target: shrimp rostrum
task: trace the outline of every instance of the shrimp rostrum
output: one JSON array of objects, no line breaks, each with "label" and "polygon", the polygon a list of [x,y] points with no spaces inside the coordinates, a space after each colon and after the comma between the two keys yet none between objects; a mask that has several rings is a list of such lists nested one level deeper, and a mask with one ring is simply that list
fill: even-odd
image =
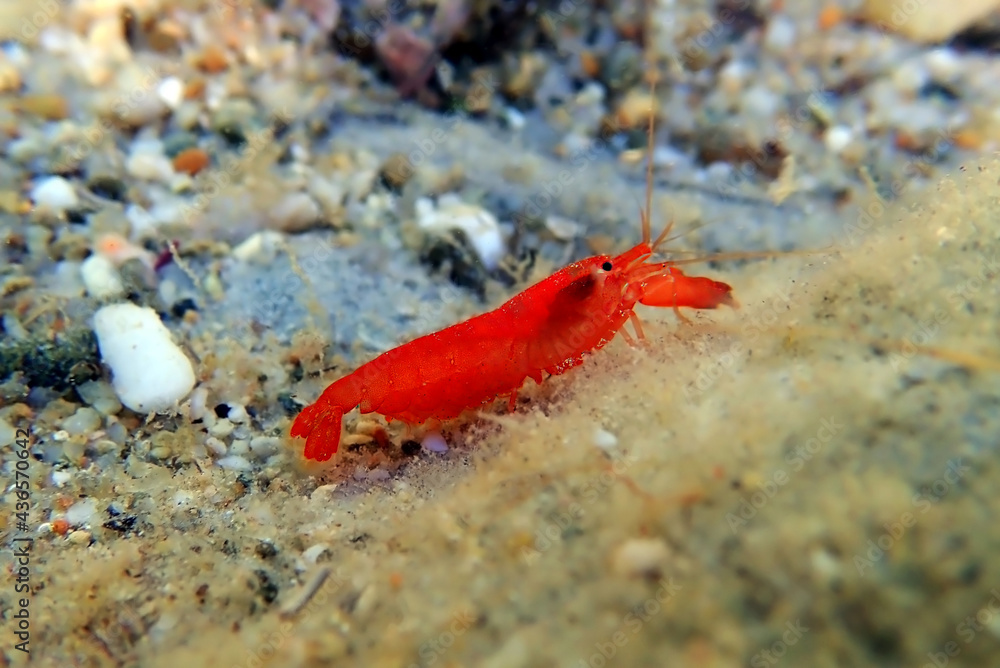
[{"label": "shrimp rostrum", "polygon": [[692,260],[652,262],[653,251],[668,235],[671,225],[651,244],[648,190],[646,210],[641,212],[643,241],[619,256],[598,255],[571,264],[520,293],[496,309],[431,334],[416,339],[384,353],[331,384],[314,403],[302,410],[293,423],[291,436],[306,438],[304,454],[307,459],[325,461],[338,451],[344,413],[359,406],[361,413],[377,412],[389,419],[415,425],[430,421],[451,419],[506,395],[513,410],[517,392],[528,377],[541,384],[544,374],[558,375],[582,363],[587,355],[605,346],[620,331],[630,344],[635,342],[622,326],[630,319],[640,340],[645,338],[634,308],[636,304],[673,308],[680,318],[679,308],[714,309],[721,305],[737,308],[730,285],[703,277],[686,276],[678,266]]}]

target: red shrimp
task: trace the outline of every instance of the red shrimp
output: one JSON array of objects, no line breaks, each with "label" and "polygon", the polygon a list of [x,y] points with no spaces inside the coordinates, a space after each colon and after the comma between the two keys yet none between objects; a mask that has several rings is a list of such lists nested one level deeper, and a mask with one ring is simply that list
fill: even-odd
[{"label": "red shrimp", "polygon": [[331,384],[314,403],[303,409],[292,424],[291,437],[305,437],[304,457],[311,460],[328,461],[339,448],[343,414],[359,406],[361,413],[378,412],[388,419],[415,425],[431,420],[448,420],[507,395],[513,411],[517,393],[528,377],[541,384],[544,373],[558,375],[580,364],[587,355],[603,347],[620,331],[631,345],[635,342],[622,326],[630,319],[640,340],[646,338],[634,309],[636,304],[672,308],[683,321],[679,308],[714,309],[723,304],[738,309],[728,284],[703,277],[686,276],[677,266],[693,260],[648,262],[655,249],[668,236],[671,225],[652,243],[649,219],[652,171],[647,167],[646,209],[640,211],[643,241],[616,257],[601,255],[575,262],[518,294],[497,309],[393,348]]},{"label": "red shrimp", "polygon": [[379,356],[331,384],[315,402],[302,410],[292,425],[291,437],[306,437],[304,457],[325,462],[338,450],[343,414],[359,406],[361,413],[378,412],[387,418],[415,425],[430,420],[447,420],[506,395],[512,410],[518,390],[528,377],[541,384],[544,373],[558,375],[581,363],[586,355],[606,345],[620,330],[629,343],[634,343],[622,326],[631,319],[639,339],[645,339],[634,304],[674,308],[716,309],[720,304],[738,308],[728,284],[702,277],[686,276],[673,262],[647,263],[657,244],[666,236],[669,226],[655,243],[650,244],[648,216],[643,212],[643,242],[615,257],[600,255],[575,262],[520,293],[496,309],[402,345]]}]

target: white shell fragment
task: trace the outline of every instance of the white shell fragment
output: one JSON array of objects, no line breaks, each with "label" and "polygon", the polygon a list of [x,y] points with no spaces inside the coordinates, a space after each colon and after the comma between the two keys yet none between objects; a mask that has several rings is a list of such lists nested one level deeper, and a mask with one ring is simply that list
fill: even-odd
[{"label": "white shell fragment", "polygon": [[485,209],[465,203],[454,194],[440,196],[437,206],[428,198],[419,198],[414,205],[419,227],[429,232],[440,233],[453,229],[457,229],[463,231],[485,267],[489,270],[495,269],[506,251],[499,223],[495,216]]},{"label": "white shell fragment", "polygon": [[160,412],[168,410],[190,393],[196,383],[191,361],[173,341],[169,332],[154,310],[127,303],[104,306],[94,314],[94,328],[102,358],[109,366],[113,375],[112,383],[116,394],[125,406],[139,413]]},{"label": "white shell fragment", "polygon": [[421,442],[421,446],[428,451],[438,453],[444,453],[448,452],[449,448],[445,440],[441,434],[437,432],[432,432],[425,435]]}]

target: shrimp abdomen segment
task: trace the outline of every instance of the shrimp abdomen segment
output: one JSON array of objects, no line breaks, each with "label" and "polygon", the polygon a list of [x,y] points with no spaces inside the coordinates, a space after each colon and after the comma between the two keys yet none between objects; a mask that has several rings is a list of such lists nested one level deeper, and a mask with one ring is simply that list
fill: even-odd
[{"label": "shrimp abdomen segment", "polygon": [[367,391],[361,405],[361,412],[377,412],[388,417],[409,422],[457,417],[465,410],[479,406],[519,388],[528,374],[525,364],[524,346],[521,338],[485,334],[472,328],[454,327],[421,338],[387,353],[381,369],[373,369],[370,378],[365,367],[357,370]]}]

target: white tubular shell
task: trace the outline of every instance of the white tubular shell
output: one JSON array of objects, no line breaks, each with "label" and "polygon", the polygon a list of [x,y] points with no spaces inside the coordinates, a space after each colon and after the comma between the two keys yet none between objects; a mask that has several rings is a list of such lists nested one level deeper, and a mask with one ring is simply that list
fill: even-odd
[{"label": "white tubular shell", "polygon": [[102,357],[113,373],[112,385],[119,399],[128,408],[139,413],[162,412],[173,407],[191,392],[196,381],[191,362],[177,345],[155,311],[128,303],[103,306],[94,315],[94,328]]}]

